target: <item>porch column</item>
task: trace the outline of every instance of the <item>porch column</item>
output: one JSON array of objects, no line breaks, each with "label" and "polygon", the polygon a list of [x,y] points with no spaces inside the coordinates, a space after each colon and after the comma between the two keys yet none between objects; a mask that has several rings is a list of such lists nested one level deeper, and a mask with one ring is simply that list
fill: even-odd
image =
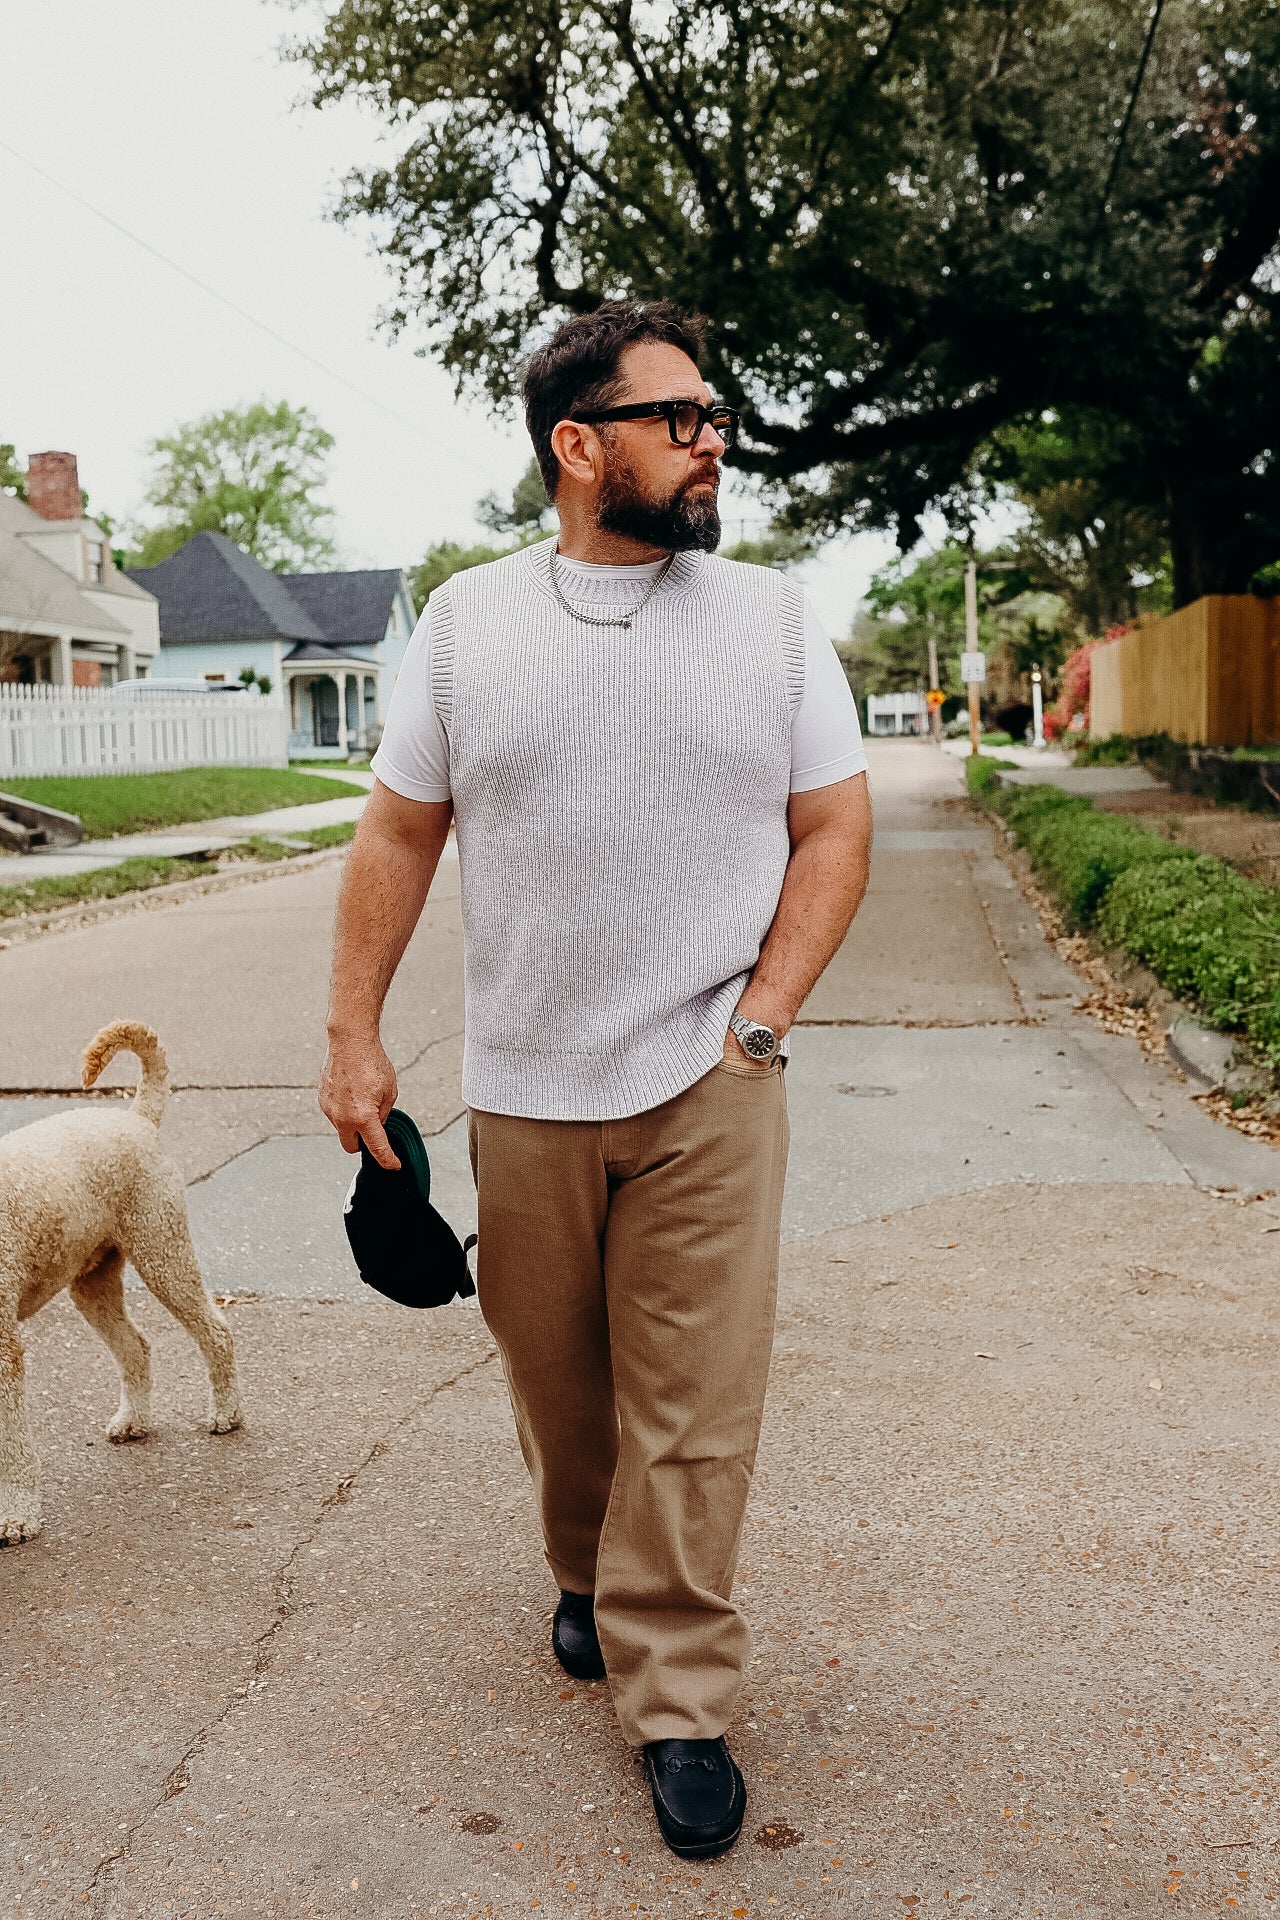
[{"label": "porch column", "polygon": [[338,747],[344,755],[349,753],[349,740],[346,715],[346,691],[348,675],[344,669],[334,673],[338,691]]},{"label": "porch column", "polygon": [[60,684],[69,688],[73,685],[72,647],[72,637],[68,632],[57,635],[52,652],[57,665],[56,680]]}]

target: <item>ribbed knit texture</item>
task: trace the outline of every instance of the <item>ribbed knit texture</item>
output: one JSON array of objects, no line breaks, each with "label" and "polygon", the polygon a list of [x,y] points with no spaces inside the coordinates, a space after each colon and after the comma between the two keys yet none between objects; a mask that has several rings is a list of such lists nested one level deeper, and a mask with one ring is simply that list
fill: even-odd
[{"label": "ribbed knit texture", "polygon": [[[790,728],[804,689],[803,595],[776,571],[682,553],[630,629],[590,627],[566,614],[551,591],[546,544],[453,576],[432,598],[433,695],[448,739],[460,863],[467,1013],[462,1095],[473,1109],[538,1118],[603,1120],[647,1110],[687,1089],[720,1059],[727,1025],[775,912],[789,853]],[[629,581],[575,575],[565,588],[574,603],[596,610],[633,606],[644,589]]]}]

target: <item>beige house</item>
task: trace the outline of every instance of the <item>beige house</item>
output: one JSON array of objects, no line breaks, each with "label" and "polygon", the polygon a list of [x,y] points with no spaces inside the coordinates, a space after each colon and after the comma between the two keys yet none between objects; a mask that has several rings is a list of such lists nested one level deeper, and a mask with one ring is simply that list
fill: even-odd
[{"label": "beige house", "polygon": [[26,502],[0,492],[0,681],[104,687],[146,675],[160,649],[159,610],[155,597],[115,567],[103,528],[85,516],[74,454],[46,451],[29,456]]}]

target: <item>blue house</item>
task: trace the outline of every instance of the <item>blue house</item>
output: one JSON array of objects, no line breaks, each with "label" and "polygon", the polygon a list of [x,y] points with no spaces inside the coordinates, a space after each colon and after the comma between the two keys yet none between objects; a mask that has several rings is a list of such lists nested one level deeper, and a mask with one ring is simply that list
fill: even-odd
[{"label": "blue house", "polygon": [[129,577],[159,602],[160,647],[149,677],[234,685],[249,670],[287,700],[290,717],[290,752],[296,756],[337,758],[375,746],[391,691],[416,620],[408,579],[397,569],[291,574],[271,573],[221,533],[201,532],[155,567],[128,569]]}]

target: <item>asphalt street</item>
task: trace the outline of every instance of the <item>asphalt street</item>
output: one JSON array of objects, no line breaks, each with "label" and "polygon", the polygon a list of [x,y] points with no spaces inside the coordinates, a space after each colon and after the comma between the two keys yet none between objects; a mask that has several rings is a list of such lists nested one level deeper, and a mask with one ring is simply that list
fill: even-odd
[{"label": "asphalt street", "polygon": [[[6,1681],[0,1713],[1,1896],[22,1916],[503,1916],[972,1914],[997,1917],[1272,1911],[1280,1895],[1271,1771],[1277,1736],[1274,1531],[1277,1154],[1211,1122],[1172,1071],[1073,1008],[1083,985],[1047,944],[949,758],[919,744],[872,744],[878,846],[867,905],[797,1027],[787,1081],[793,1128],[777,1353],[741,1577],[757,1647],[733,1740],[752,1793],[743,1841],[725,1861],[685,1867],[656,1841],[641,1775],[619,1737],[605,1688],[568,1682],[545,1644],[553,1599],[493,1347],[474,1307],[414,1317],[365,1295],[347,1257],[338,1212],[352,1169],[316,1110],[329,927],[340,859],[0,950],[0,1129],[66,1106],[84,1042],[111,1017],[146,1018],[168,1046],[175,1089],[164,1131],[188,1178],[192,1225],[208,1284],[230,1298],[249,1415],[239,1435],[205,1435],[199,1369],[187,1340],[144,1293],[130,1299],[156,1350],[158,1433],[124,1450],[104,1442],[114,1367],[64,1298],[26,1326],[28,1390],[44,1472],[45,1533],[0,1557]],[[461,1229],[472,1217],[458,1081],[462,1023],[456,865],[445,862],[387,1008],[386,1035],[406,1105],[429,1135],[439,1201]]]}]

